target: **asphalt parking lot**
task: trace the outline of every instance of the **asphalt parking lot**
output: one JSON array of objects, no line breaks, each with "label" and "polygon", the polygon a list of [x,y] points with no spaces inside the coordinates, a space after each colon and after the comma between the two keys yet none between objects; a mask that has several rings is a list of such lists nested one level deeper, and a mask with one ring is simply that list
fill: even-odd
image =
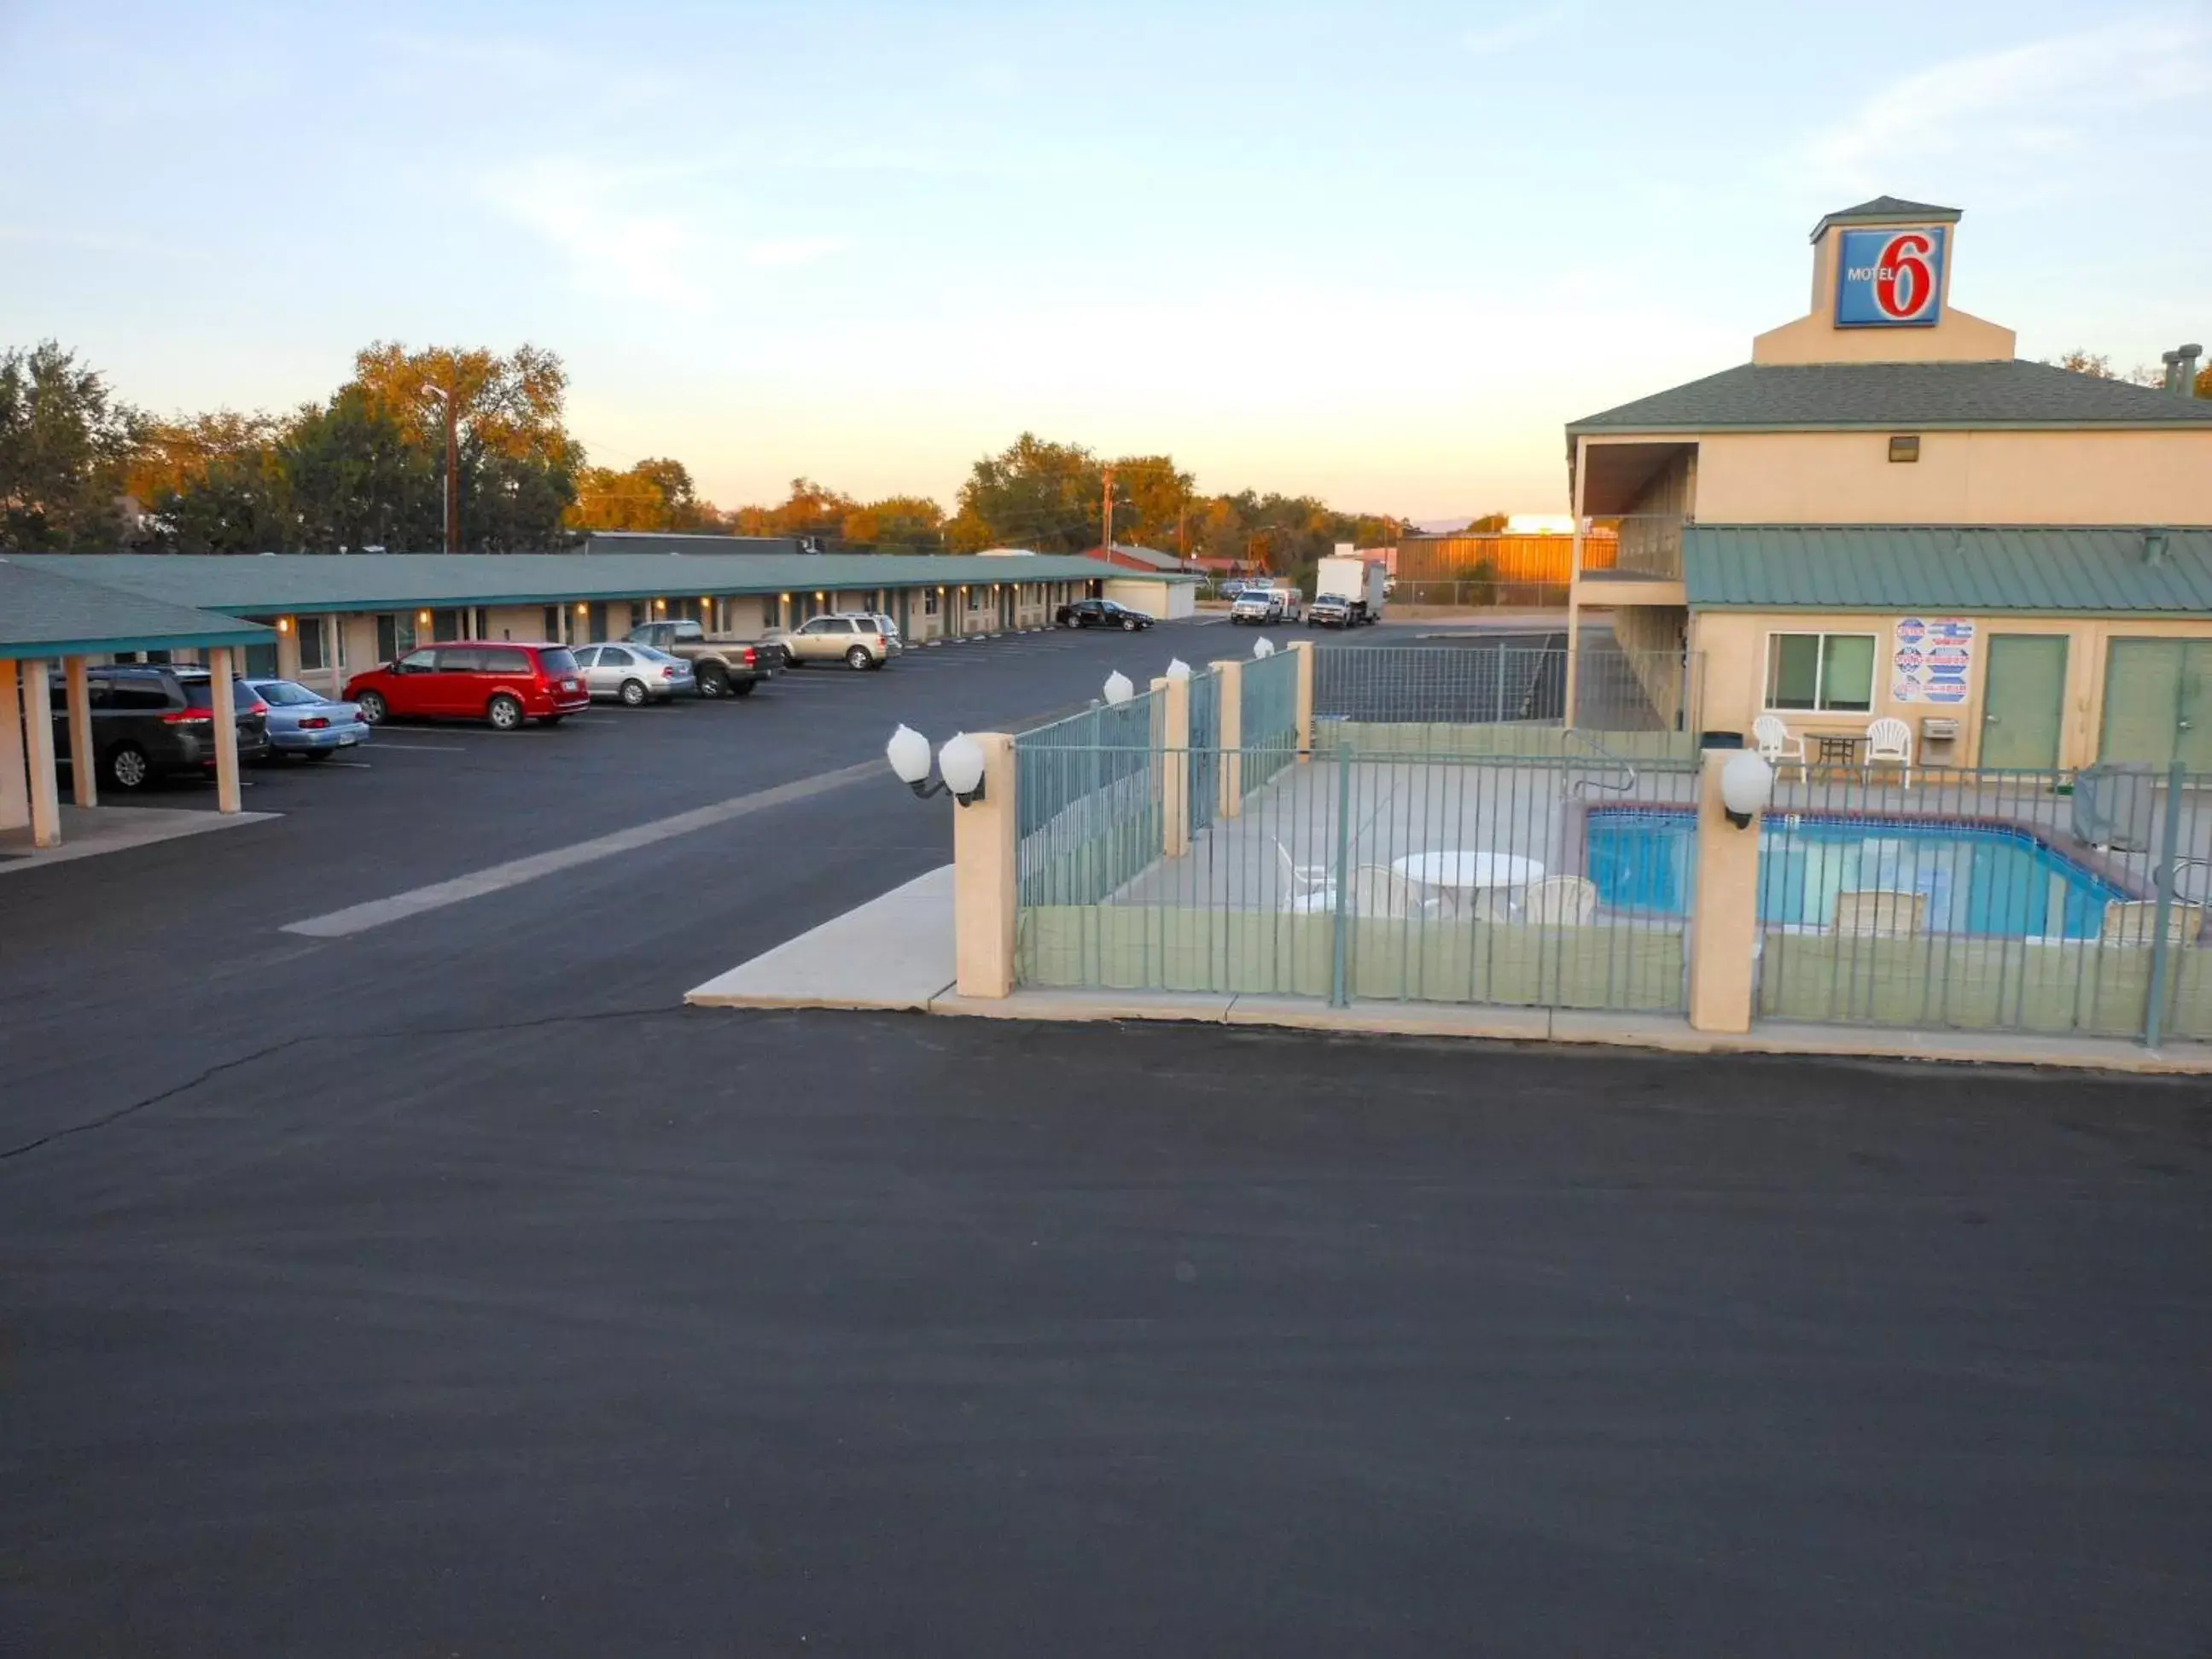
[{"label": "asphalt parking lot", "polygon": [[[0,1649],[37,1654],[1629,1652],[2195,1654],[2212,1652],[2212,1115],[2201,1085],[1218,1033],[682,1010],[684,988],[946,859],[949,809],[866,773],[896,720],[940,738],[1079,705],[1105,675],[1250,650],[1249,633],[1214,626],[947,646],[872,676],[810,670],[738,704],[596,711],[555,732],[388,727],[353,766],[252,770],[248,804],[280,819],[8,878],[0,905],[0,1487],[9,1493]],[[808,792],[329,938],[287,927],[813,779]]]}]

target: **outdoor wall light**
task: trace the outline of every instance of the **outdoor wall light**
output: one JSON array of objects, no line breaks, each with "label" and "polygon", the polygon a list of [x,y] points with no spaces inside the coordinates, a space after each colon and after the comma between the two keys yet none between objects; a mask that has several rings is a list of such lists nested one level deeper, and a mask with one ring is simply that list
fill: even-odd
[{"label": "outdoor wall light", "polygon": [[432,620],[432,613],[427,610],[418,611],[418,624],[428,625]]},{"label": "outdoor wall light", "polygon": [[1754,817],[1765,810],[1771,799],[1774,770],[1755,750],[1745,750],[1733,754],[1722,769],[1721,790],[1723,807],[1729,822],[1739,829],[1749,827]]},{"label": "outdoor wall light", "polygon": [[575,611],[578,616],[588,616],[589,607],[588,602],[579,602],[575,607]]},{"label": "outdoor wall light", "polygon": [[277,618],[277,631],[281,634],[289,634],[292,628],[292,620],[288,616]]},{"label": "outdoor wall light", "polygon": [[664,599],[656,599],[653,602],[653,606],[656,611],[665,612],[667,607],[667,601]]},{"label": "outdoor wall light", "polygon": [[985,757],[980,744],[963,732],[945,744],[938,755],[939,781],[930,780],[931,756],[927,738],[901,723],[888,741],[884,754],[895,774],[921,799],[948,792],[963,806],[983,798]]},{"label": "outdoor wall light", "polygon": [[1193,672],[1189,665],[1179,658],[1171,659],[1165,671],[1165,676],[1170,681],[1178,683],[1188,683]]},{"label": "outdoor wall light", "polygon": [[1109,704],[1118,705],[1129,702],[1134,692],[1133,683],[1125,675],[1117,670],[1109,674],[1103,685],[1104,698]]},{"label": "outdoor wall light", "polygon": [[1276,653],[1277,647],[1272,640],[1263,636],[1255,640],[1253,650],[1254,658],[1263,659]]}]

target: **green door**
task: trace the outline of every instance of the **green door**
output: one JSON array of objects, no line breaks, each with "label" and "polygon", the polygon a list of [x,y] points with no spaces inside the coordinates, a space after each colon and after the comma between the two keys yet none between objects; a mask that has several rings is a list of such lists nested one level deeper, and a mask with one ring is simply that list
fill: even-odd
[{"label": "green door", "polygon": [[2113,641],[2108,653],[2100,758],[2167,764],[2178,759],[2192,771],[2212,770],[2212,640],[2135,639]]},{"label": "green door", "polygon": [[2053,769],[2058,765],[2069,641],[2063,635],[1992,635],[1990,644],[1979,764],[1985,768],[2015,769]]}]

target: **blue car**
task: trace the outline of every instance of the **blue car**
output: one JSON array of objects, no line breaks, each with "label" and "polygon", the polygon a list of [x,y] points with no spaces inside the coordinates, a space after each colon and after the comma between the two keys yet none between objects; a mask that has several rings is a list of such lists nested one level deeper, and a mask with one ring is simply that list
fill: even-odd
[{"label": "blue car", "polygon": [[246,683],[267,707],[268,744],[272,758],[297,754],[310,761],[322,761],[335,752],[368,743],[371,729],[354,702],[333,701],[286,678],[250,679]]}]

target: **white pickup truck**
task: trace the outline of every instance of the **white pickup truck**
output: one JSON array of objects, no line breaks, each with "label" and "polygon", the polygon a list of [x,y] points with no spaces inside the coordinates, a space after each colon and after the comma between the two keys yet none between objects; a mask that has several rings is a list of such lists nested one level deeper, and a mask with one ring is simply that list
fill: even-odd
[{"label": "white pickup truck", "polygon": [[1299,620],[1303,611],[1301,592],[1294,587],[1246,587],[1231,607],[1231,623],[1266,625]]},{"label": "white pickup truck", "polygon": [[1346,627],[1378,622],[1382,619],[1389,578],[1383,562],[1340,556],[1322,558],[1317,567],[1316,599],[1307,616],[1307,625]]}]

